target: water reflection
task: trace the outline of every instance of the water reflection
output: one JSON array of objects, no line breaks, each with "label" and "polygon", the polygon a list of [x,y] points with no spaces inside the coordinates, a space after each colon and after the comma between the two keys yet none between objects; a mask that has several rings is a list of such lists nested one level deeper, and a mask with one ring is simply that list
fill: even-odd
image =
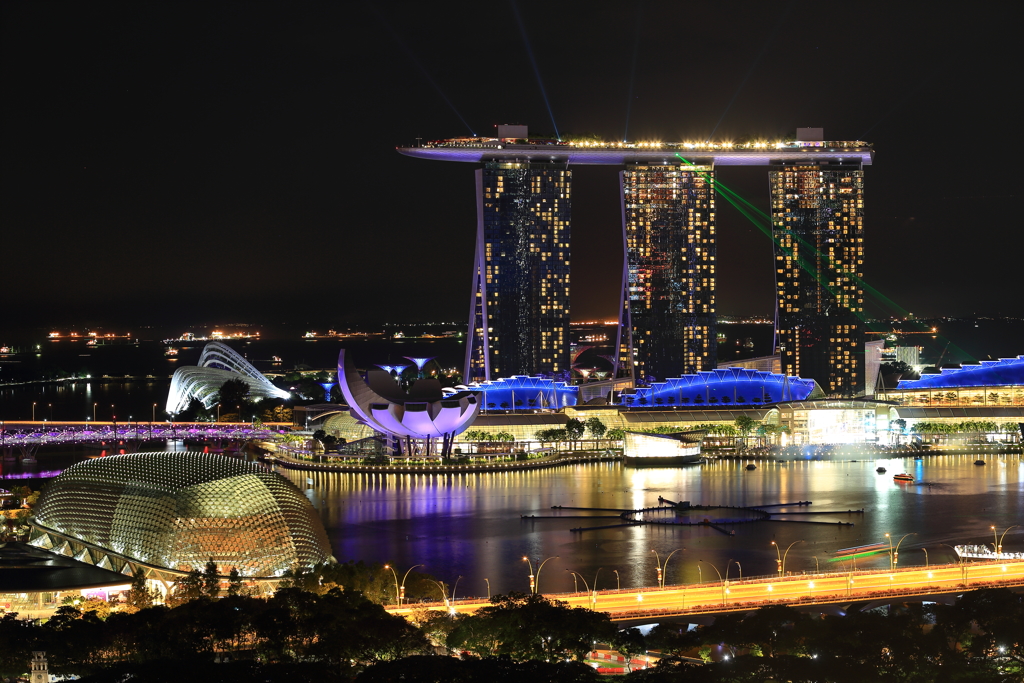
[{"label": "water reflection", "polygon": [[[617,463],[590,463],[545,470],[472,474],[335,474],[281,470],[305,491],[320,509],[338,560],[361,559],[405,567],[421,563],[438,578],[451,582],[461,574],[460,594],[486,595],[485,577],[489,577],[493,593],[528,589],[528,569],[521,558],[560,557],[546,565],[541,580],[544,591],[572,591],[571,569],[590,579],[601,567],[600,588],[614,588],[617,569],[623,588],[656,583],[654,548],[663,557],[681,547],[669,565],[667,584],[698,581],[698,560],[724,569],[730,560],[741,562],[745,576],[771,574],[776,568],[772,539],[784,548],[798,540],[787,558],[787,571],[814,571],[816,557],[821,568],[839,569],[839,563],[826,563],[835,550],[914,532],[901,549],[928,547],[933,564],[950,560],[952,554],[939,543],[985,542],[991,525],[1008,526],[1024,521],[1022,468],[1019,456],[984,455],[987,466],[974,466],[977,455],[833,462],[813,461],[757,462],[757,470],[747,471],[742,463],[718,461],[700,467],[633,469]],[[775,515],[771,521],[723,526],[732,536],[705,526],[620,526],[576,533],[570,529],[619,524],[609,511],[552,510],[552,505],[629,509],[657,506],[659,497],[705,505],[755,506],[812,501],[811,506],[767,508]],[[887,567],[888,555],[858,559],[858,568]],[[1024,530],[1016,529],[1007,536],[1006,546],[1024,550]],[[896,485],[891,476],[905,470],[916,476],[914,484]],[[689,518],[734,518],[735,514],[710,511]],[[783,514],[862,509],[864,514]],[[907,553],[907,563],[924,564],[924,553]],[[522,519],[521,515],[536,515],[547,519]],[[878,466],[887,467],[887,474],[875,473]],[[588,521],[587,515],[605,515]]]}]

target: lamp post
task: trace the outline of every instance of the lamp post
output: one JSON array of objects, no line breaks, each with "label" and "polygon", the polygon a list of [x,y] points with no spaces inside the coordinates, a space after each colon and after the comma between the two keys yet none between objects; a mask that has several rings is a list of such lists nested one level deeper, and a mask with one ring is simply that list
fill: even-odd
[{"label": "lamp post", "polygon": [[680,550],[684,550],[684,548],[679,548],[670,552],[663,565],[660,561],[660,558],[656,550],[652,549],[652,552],[656,554],[657,568],[657,576],[658,586],[664,590],[665,584],[665,580],[667,577],[667,564],[673,555]]},{"label": "lamp post", "polygon": [[616,577],[616,591],[617,591],[621,590],[619,573],[617,569],[612,570]]},{"label": "lamp post", "polygon": [[[998,539],[995,545],[996,553],[1000,555],[1002,554],[1002,541],[1006,534],[1010,529],[1016,528],[1020,525],[1013,525],[1004,530]],[[996,526],[991,527],[995,538],[996,530]]]},{"label": "lamp post", "polygon": [[892,544],[892,537],[888,532],[885,535],[889,541],[890,549],[890,570],[894,571],[898,563],[898,551],[900,545],[904,539],[911,535],[916,535],[916,532],[911,532],[901,537],[894,548]]},{"label": "lamp post", "polygon": [[37,403],[33,401],[32,406],[32,421],[34,422],[36,418],[35,417],[35,410]]},{"label": "lamp post", "polygon": [[[713,563],[707,562],[705,563],[708,564],[715,570],[719,578],[722,583],[722,605],[724,606],[726,601],[726,597],[727,583],[723,578],[721,573]],[[700,568],[700,563],[704,561],[698,560],[698,568]]]},{"label": "lamp post", "polygon": [[487,596],[489,602],[491,598],[491,590],[489,582],[489,579],[485,577],[484,579],[486,583],[487,587]]},{"label": "lamp post", "polygon": [[784,575],[785,569],[785,562],[789,551],[795,544],[805,542],[802,540],[798,540],[793,542],[789,545],[784,553],[780,552],[780,549],[777,543],[773,540],[771,544],[776,547],[777,555],[777,568],[780,578]]},{"label": "lamp post", "polygon": [[574,594],[578,594],[578,586],[577,573],[568,569],[564,570],[572,574],[574,581]]},{"label": "lamp post", "polygon": [[93,407],[93,414],[92,418],[93,422],[95,422],[97,418],[96,417],[96,412],[98,404],[97,402],[94,402]]},{"label": "lamp post", "polygon": [[926,561],[926,570],[929,566],[928,552],[926,548],[921,548],[925,555]]},{"label": "lamp post", "polygon": [[407,570],[403,576],[401,584],[399,584],[396,572],[392,566],[386,563],[383,568],[391,570],[395,580],[397,604],[400,607],[404,601],[405,587],[405,580],[414,568],[425,566],[421,564],[414,565]]},{"label": "lamp post", "polygon": [[539,593],[539,576],[543,567],[549,560],[558,558],[560,556],[552,556],[545,559],[539,564],[535,575],[534,572],[532,563],[525,555],[522,561],[527,561],[530,571],[529,577],[530,587],[530,592],[534,594]]},{"label": "lamp post", "polygon": [[730,567],[730,563],[736,562],[739,572],[739,581],[742,581],[742,568],[740,562],[730,559],[727,563],[726,580],[728,580],[729,571]]}]

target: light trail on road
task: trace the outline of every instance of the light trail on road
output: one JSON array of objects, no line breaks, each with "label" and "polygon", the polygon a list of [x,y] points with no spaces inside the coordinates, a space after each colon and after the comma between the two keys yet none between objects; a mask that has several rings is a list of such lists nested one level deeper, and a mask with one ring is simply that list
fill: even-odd
[{"label": "light trail on road", "polygon": [[[609,613],[613,621],[648,616],[654,618],[726,611],[745,611],[771,605],[808,605],[859,602],[973,590],[982,588],[1024,586],[1024,560],[960,563],[901,569],[818,573],[783,577],[769,577],[671,586],[661,589],[655,587],[617,591],[599,591],[595,593],[545,594],[549,598],[566,602],[572,607],[583,607]],[[471,613],[490,604],[486,601],[468,600],[447,606],[442,603],[424,604],[404,608],[388,607],[389,612],[407,616],[417,609],[447,610],[451,612]]]}]

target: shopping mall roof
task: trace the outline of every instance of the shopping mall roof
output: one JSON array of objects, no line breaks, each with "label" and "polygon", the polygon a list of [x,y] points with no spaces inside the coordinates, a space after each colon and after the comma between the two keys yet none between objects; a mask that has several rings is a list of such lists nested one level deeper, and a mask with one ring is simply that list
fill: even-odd
[{"label": "shopping mall roof", "polygon": [[916,390],[929,389],[1024,385],[1024,354],[1015,358],[1005,358],[997,360],[983,360],[976,364],[964,364],[958,368],[942,368],[939,373],[922,375],[918,380],[900,380],[896,390]]}]

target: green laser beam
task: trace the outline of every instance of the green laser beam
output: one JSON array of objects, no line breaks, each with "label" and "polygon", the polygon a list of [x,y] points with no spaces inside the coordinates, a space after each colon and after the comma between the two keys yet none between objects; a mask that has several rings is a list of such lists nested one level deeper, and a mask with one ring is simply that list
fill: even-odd
[{"label": "green laser beam", "polygon": [[[707,172],[697,169],[695,164],[676,152],[677,157],[708,181],[720,196],[725,199],[756,227],[770,239],[776,247],[791,258],[821,286],[834,296],[838,296],[836,291],[832,289],[824,279],[817,276],[816,271],[805,257],[793,257],[793,252],[780,244],[773,230],[774,222],[770,215],[718,180],[712,179]],[[907,317],[910,312],[872,286],[855,273],[848,273],[832,266],[834,260],[823,253],[800,236],[792,233],[795,240],[805,248],[804,253],[809,252],[827,261],[834,271],[841,272],[858,284],[863,292],[884,308],[888,309],[903,317]],[[936,336],[940,339],[946,341],[958,352],[969,359],[976,360],[947,338],[941,335]],[[863,310],[856,317],[866,324],[865,314]],[[755,216],[763,220],[767,225],[758,220]],[[740,207],[741,203],[746,209]]]}]

